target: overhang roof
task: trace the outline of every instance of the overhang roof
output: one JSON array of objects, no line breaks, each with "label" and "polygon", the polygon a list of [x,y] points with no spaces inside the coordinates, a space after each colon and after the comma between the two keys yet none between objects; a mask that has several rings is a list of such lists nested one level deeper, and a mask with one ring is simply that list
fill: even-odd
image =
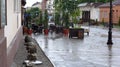
[{"label": "overhang roof", "polygon": [[104,3],[98,2],[96,3],[82,3],[77,6],[79,7],[97,7],[103,4]]},{"label": "overhang roof", "polygon": [[[116,0],[112,2],[112,5],[117,6],[115,5],[120,5],[120,0]],[[100,8],[105,7],[110,7],[110,3],[106,3],[104,4],[99,6]]]}]

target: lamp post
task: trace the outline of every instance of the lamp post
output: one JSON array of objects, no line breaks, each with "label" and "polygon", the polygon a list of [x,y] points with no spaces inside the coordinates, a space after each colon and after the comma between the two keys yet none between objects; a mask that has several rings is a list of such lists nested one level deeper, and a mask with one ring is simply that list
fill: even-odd
[{"label": "lamp post", "polygon": [[112,39],[112,0],[110,0],[110,7],[109,20],[109,27],[108,36],[108,40],[107,45],[112,45],[113,44]]}]

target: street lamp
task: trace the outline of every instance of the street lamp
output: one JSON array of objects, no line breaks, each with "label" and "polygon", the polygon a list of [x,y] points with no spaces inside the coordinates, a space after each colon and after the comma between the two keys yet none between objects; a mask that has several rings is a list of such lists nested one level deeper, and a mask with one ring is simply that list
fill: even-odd
[{"label": "street lamp", "polygon": [[108,40],[107,45],[112,45],[113,44],[112,39],[112,0],[110,0],[110,7],[109,20],[109,27],[108,36]]}]

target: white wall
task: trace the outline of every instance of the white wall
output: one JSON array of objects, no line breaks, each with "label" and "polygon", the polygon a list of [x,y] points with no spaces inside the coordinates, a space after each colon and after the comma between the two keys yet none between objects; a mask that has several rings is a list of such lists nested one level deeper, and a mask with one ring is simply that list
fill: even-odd
[{"label": "white wall", "polygon": [[96,20],[96,18],[99,22],[100,18],[100,9],[98,8],[92,8],[91,10],[91,14],[90,18]]},{"label": "white wall", "polygon": [[80,7],[80,12],[81,10],[80,14],[80,18],[82,18],[82,11],[90,11],[91,8],[89,7]]},{"label": "white wall", "polygon": [[54,0],[47,0],[47,4],[46,9],[50,10],[47,12],[51,14],[52,13],[54,13],[55,8],[53,7],[54,5],[53,6]]},{"label": "white wall", "polygon": [[[81,6],[80,11],[86,11],[90,11],[90,18],[96,20],[96,18],[99,22],[100,18],[100,10],[101,9],[97,8],[92,7],[94,8],[86,7],[82,7]],[[81,13],[80,19],[81,17],[82,19],[82,12]]]},{"label": "white wall", "polygon": [[[14,0],[7,0],[7,25],[5,27],[5,35],[7,39],[7,46],[8,48],[11,42],[15,36],[17,32],[21,26],[21,13],[19,13],[17,14],[14,9]],[[18,18],[18,19],[17,20],[17,18]]]}]

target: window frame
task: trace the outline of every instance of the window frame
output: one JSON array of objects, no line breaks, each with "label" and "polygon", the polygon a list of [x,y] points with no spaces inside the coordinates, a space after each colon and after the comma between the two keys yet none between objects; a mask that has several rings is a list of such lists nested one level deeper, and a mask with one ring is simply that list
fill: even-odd
[{"label": "window frame", "polygon": [[1,0],[0,1],[0,29],[1,27]]},{"label": "window frame", "polygon": [[22,3],[21,5],[21,0],[14,0],[14,12],[17,13],[21,13],[21,7]]},{"label": "window frame", "polygon": [[[4,28],[5,25],[7,25],[7,2],[6,2],[7,0],[0,0],[0,28]],[[2,8],[3,7],[2,4],[1,5],[2,1],[5,1],[5,3],[4,3],[4,11],[6,12],[4,14],[3,16],[4,16],[5,19],[4,19],[4,22],[2,22],[1,18],[2,18]],[[3,23],[3,24],[2,23]]]}]

